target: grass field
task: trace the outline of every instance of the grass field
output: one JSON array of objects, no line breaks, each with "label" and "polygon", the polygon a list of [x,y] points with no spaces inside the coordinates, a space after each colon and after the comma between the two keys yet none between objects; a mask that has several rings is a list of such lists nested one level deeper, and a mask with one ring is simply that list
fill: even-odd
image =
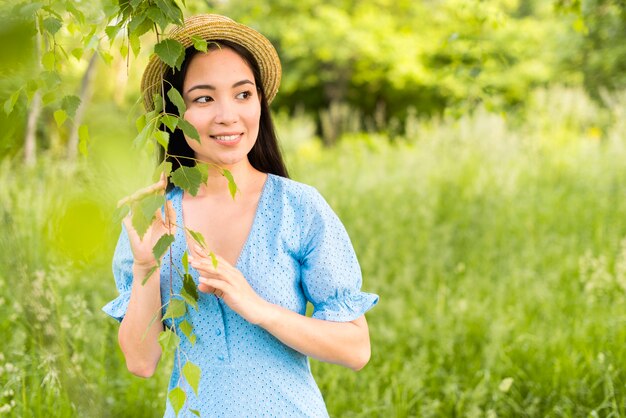
[{"label": "grass field", "polygon": [[[626,99],[603,111],[579,94],[559,91],[535,96],[534,112],[518,123],[481,111],[457,120],[416,122],[410,138],[390,140],[382,135],[351,135],[333,149],[324,149],[297,129],[298,123],[282,128],[292,141],[285,144],[292,178],[317,186],[345,223],[361,262],[365,290],[380,294],[380,303],[368,315],[373,351],[369,365],[357,373],[333,365],[311,362],[332,417],[589,417],[626,417],[626,143]],[[47,157],[32,171],[5,160],[0,166],[0,330],[0,415],[34,417],[62,416],[151,417],[162,415],[169,365],[162,362],[155,377],[145,381],[128,374],[116,342],[117,326],[99,308],[116,294],[109,263],[119,227],[109,222],[116,200],[149,181],[149,162],[126,150],[131,128],[105,119],[115,117],[115,109],[93,109],[92,123],[103,127],[94,138],[90,157],[85,163],[70,167]]]}]

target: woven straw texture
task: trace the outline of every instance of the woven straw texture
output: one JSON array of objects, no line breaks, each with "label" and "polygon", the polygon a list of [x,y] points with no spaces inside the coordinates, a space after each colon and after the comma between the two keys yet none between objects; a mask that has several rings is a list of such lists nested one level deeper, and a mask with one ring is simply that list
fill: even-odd
[{"label": "woven straw texture", "polygon": [[[270,41],[257,31],[247,26],[238,23],[224,16],[213,14],[191,16],[185,20],[183,26],[178,26],[170,32],[168,38],[176,40],[186,48],[193,45],[192,36],[197,36],[207,41],[216,40],[228,40],[243,46],[254,56],[260,68],[263,87],[268,103],[272,101],[278,90],[282,73],[280,61],[277,53]],[[151,57],[142,77],[141,86],[145,108],[148,112],[154,109],[153,94],[161,92],[162,77],[168,67],[156,54]]]}]

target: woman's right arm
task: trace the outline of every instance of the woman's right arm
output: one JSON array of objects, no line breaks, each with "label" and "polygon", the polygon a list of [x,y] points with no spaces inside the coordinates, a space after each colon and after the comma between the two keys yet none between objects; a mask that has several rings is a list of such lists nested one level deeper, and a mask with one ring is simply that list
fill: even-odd
[{"label": "woman's right arm", "polygon": [[[129,303],[124,317],[119,327],[118,340],[122,351],[125,357],[128,370],[139,377],[150,377],[156,369],[161,355],[161,348],[158,341],[159,333],[164,330],[161,318],[160,268],[156,269],[146,281],[142,284],[147,275],[157,263],[152,250],[156,242],[165,234],[175,234],[175,226],[171,224],[177,218],[171,202],[167,200],[165,220],[160,209],[156,211],[155,220],[141,239],[132,225],[130,214],[124,220],[124,225],[127,231],[133,255],[133,278]],[[163,178],[158,183],[138,192],[134,196],[164,191],[166,183]]]},{"label": "woman's right arm", "polygon": [[[137,376],[146,378],[152,376],[158,364],[161,354],[161,348],[158,342],[159,333],[164,330],[161,320],[160,268],[154,272],[144,285],[140,284],[151,268],[134,263],[133,268],[133,280],[130,299],[126,314],[121,322],[118,335],[119,345],[125,357],[127,367],[130,372]],[[151,321],[156,313],[156,320]]]}]

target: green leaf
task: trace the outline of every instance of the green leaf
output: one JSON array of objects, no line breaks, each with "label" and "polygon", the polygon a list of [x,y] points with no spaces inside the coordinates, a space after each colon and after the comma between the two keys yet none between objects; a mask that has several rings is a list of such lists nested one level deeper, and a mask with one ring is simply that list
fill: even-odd
[{"label": "green leaf", "polygon": [[122,57],[122,58],[126,59],[128,55],[128,46],[126,43],[122,43],[119,48],[120,54]]},{"label": "green leaf", "polygon": [[212,251],[208,253],[211,259],[212,265],[214,269],[217,269],[218,265],[218,261],[214,253]]},{"label": "green leaf", "polygon": [[105,28],[105,32],[108,38],[112,41],[114,40],[121,27],[116,25],[110,25]]},{"label": "green leaf", "polygon": [[201,417],[200,412],[198,410],[190,409],[189,408],[189,412],[190,412],[197,416],[197,417]]},{"label": "green leaf", "polygon": [[172,352],[175,351],[180,342],[180,338],[173,332],[168,328],[167,328],[159,334],[158,342],[161,346],[164,353]]},{"label": "green leaf", "polygon": [[62,26],[62,22],[58,18],[52,17],[47,17],[43,22],[43,26],[46,31],[51,34],[54,35],[60,30]]},{"label": "green leaf", "polygon": [[155,168],[152,178],[154,182],[158,182],[160,178],[163,173],[168,178],[170,174],[172,169],[172,163],[164,160]]},{"label": "green leaf", "polygon": [[208,46],[207,48],[207,43],[205,40],[198,36],[195,35],[190,38],[193,42],[193,47],[197,50],[203,52],[207,52]]},{"label": "green leaf", "polygon": [[58,127],[61,127],[68,117],[67,112],[61,109],[57,109],[53,114],[56,123]]},{"label": "green leaf", "polygon": [[185,251],[181,259],[181,260],[184,270],[185,273],[188,273],[189,267],[188,257],[188,253],[189,252]]},{"label": "green leaf", "polygon": [[66,111],[69,118],[74,118],[76,111],[80,105],[81,100],[78,96],[72,95],[68,95],[62,98],[61,107]]},{"label": "green leaf", "polygon": [[165,204],[165,196],[157,194],[152,194],[146,196],[141,199],[141,209],[145,217],[151,219],[155,214],[155,212]]},{"label": "green leaf", "polygon": [[59,93],[56,89],[51,91],[50,91],[43,95],[42,99],[42,103],[46,106],[57,101]]},{"label": "green leaf", "polygon": [[142,287],[152,275],[160,266],[161,265],[154,265],[149,271],[142,279],[141,283]]},{"label": "green leaf", "polygon": [[190,322],[185,319],[179,325],[179,327],[183,333],[183,334],[189,338],[190,335],[192,335],[193,328]]},{"label": "green leaf", "polygon": [[169,234],[165,234],[161,236],[153,248],[153,254],[156,260],[160,260],[170,246],[175,240],[174,235]]},{"label": "green leaf", "polygon": [[5,114],[9,115],[12,112],[21,92],[20,88],[19,90],[15,91],[4,104],[4,108]]},{"label": "green leaf", "polygon": [[156,0],[157,5],[173,23],[181,25],[183,22],[183,14],[181,10],[176,3],[170,0]]},{"label": "green leaf", "polygon": [[195,345],[196,339],[196,335],[193,334],[193,326],[187,320],[183,320],[180,324],[179,326],[184,335],[186,336],[192,345],[193,346]]},{"label": "green leaf", "polygon": [[81,60],[83,56],[84,51],[83,48],[76,48],[72,49],[71,53],[77,60]]},{"label": "green leaf", "polygon": [[186,228],[188,233],[192,236],[192,237],[201,247],[206,248],[206,243],[202,234],[198,232],[192,230],[188,228]]},{"label": "green leaf", "polygon": [[146,14],[150,21],[154,22],[156,24],[160,27],[163,32],[171,21],[166,14],[156,5],[151,5],[147,10]]},{"label": "green leaf", "polygon": [[149,114],[154,114],[154,117],[160,116],[161,112],[163,109],[163,95],[162,97],[160,93],[155,93],[152,97],[152,101],[154,104],[154,110]]},{"label": "green leaf", "polygon": [[42,64],[45,70],[52,72],[54,72],[55,62],[55,55],[53,51],[48,51],[42,55]]},{"label": "green leaf", "polygon": [[191,167],[181,166],[172,173],[171,178],[172,182],[177,186],[188,192],[193,196],[196,196],[200,186],[201,182],[201,174],[195,167]]},{"label": "green leaf", "polygon": [[186,311],[186,306],[184,300],[178,299],[170,299],[167,310],[164,315],[164,318],[170,318],[172,319],[181,317],[185,315]]},{"label": "green leaf", "polygon": [[181,410],[185,403],[186,399],[186,395],[184,391],[179,387],[175,387],[174,389],[170,390],[168,394],[168,398],[171,404],[176,416],[178,416],[179,411]]},{"label": "green leaf", "polygon": [[193,276],[190,275],[192,274],[186,273],[184,277],[183,278],[183,289],[185,289],[193,299],[195,301],[197,301],[199,297],[198,294],[198,289],[196,286],[196,282],[193,281]]},{"label": "green leaf", "polygon": [[133,8],[131,9],[136,9],[142,2],[144,0],[130,0],[130,6]]},{"label": "green leaf", "polygon": [[130,211],[130,207],[128,205],[124,205],[115,209],[115,210],[112,216],[112,221],[114,224],[118,224],[127,216]]},{"label": "green leaf", "polygon": [[145,235],[152,222],[152,217],[146,217],[141,210],[141,206],[139,202],[134,202],[131,206],[131,210],[132,214],[131,221],[133,227],[141,238]]},{"label": "green leaf", "polygon": [[190,274],[186,273],[183,280],[183,289],[187,294],[190,298],[191,302],[189,304],[195,307],[197,311],[198,307],[197,302],[199,298],[197,288],[192,276]]},{"label": "green leaf", "polygon": [[135,124],[136,126],[137,132],[140,133],[146,125],[146,116],[145,114],[141,114],[136,120]]},{"label": "green leaf", "polygon": [[43,4],[38,2],[35,2],[30,4],[26,4],[19,9],[18,15],[25,18],[32,18],[37,11],[43,6]]},{"label": "green leaf", "polygon": [[190,38],[192,39],[194,48],[199,51],[203,52],[207,52],[208,48],[207,43],[207,41],[202,38],[198,36],[195,35]]},{"label": "green leaf", "polygon": [[157,141],[163,148],[163,149],[167,150],[170,136],[168,132],[163,131],[159,130],[155,130],[154,135],[154,136]]},{"label": "green leaf", "polygon": [[173,133],[175,130],[179,120],[179,118],[175,116],[171,115],[163,115],[161,118],[161,122],[167,126]]},{"label": "green leaf", "polygon": [[133,146],[139,148],[143,148],[146,144],[151,136],[152,136],[155,129],[155,124],[148,122],[143,128],[139,134],[134,138],[133,142]]},{"label": "green leaf", "polygon": [[80,24],[83,25],[85,24],[85,17],[83,13],[74,6],[73,2],[75,1],[71,0],[64,3],[67,10],[71,13]]},{"label": "green leaf", "polygon": [[200,380],[201,373],[201,369],[196,365],[189,361],[183,366],[182,371],[184,376],[188,383],[194,391],[197,397],[198,393],[198,387]]},{"label": "green leaf", "polygon": [[136,58],[139,54],[141,50],[141,45],[140,41],[139,36],[134,33],[130,33],[128,36],[128,41],[135,57]]},{"label": "green leaf", "polygon": [[168,91],[167,95],[173,104],[177,107],[179,115],[182,119],[183,116],[186,111],[186,106],[182,97],[178,90],[173,87]]},{"label": "green leaf", "polygon": [[184,119],[180,118],[178,120],[178,128],[182,130],[185,135],[189,138],[196,140],[199,143],[201,143],[199,134],[194,126]]},{"label": "green leaf", "polygon": [[138,201],[132,203],[131,207],[132,215],[132,225],[140,236],[143,237],[151,224],[157,210],[165,203],[165,198],[160,195],[152,194],[154,195],[149,195]]},{"label": "green leaf", "polygon": [[184,49],[183,45],[179,42],[175,40],[171,39],[165,39],[154,46],[154,51],[165,64],[180,71],[180,67],[184,58]]},{"label": "green leaf", "polygon": [[140,36],[150,31],[153,27],[153,21],[145,17],[147,17],[146,13],[142,13],[133,17],[128,26],[129,32],[129,36],[136,38],[138,42]]},{"label": "green leaf", "polygon": [[204,163],[198,163],[197,162],[196,167],[201,174],[202,182],[202,183],[206,184],[208,180],[209,165]]},{"label": "green leaf", "polygon": [[88,147],[87,147],[90,140],[90,138],[87,125],[84,124],[79,127],[78,131],[79,141],[78,148],[79,146],[79,151],[83,156],[87,157],[88,155]]},{"label": "green leaf", "polygon": [[223,169],[222,174],[228,181],[228,186],[230,194],[233,199],[235,198],[235,195],[238,189],[231,172],[229,170]]},{"label": "green leaf", "polygon": [[181,291],[181,295],[186,303],[191,306],[197,311],[198,311],[198,304],[196,300],[183,288]]}]

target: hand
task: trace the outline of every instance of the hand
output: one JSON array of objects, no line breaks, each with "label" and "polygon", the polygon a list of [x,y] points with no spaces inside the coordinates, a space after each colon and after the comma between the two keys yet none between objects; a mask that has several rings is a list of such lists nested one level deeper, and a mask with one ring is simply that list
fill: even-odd
[{"label": "hand", "polygon": [[[134,259],[134,265],[147,270],[157,265],[158,263],[153,254],[153,248],[157,241],[165,234],[176,234],[176,229],[175,222],[176,218],[176,214],[171,201],[167,201],[165,207],[166,216],[164,221],[160,208],[155,213],[155,218],[142,238],[139,235],[132,224],[132,215],[130,214],[125,217],[123,222],[128,233]],[[166,186],[165,176],[161,176],[159,182],[138,191],[132,195],[121,200],[118,204],[119,206],[133,200],[137,200],[146,195],[156,192],[164,194]]]},{"label": "hand", "polygon": [[191,265],[200,273],[198,290],[207,293],[212,293],[223,299],[226,304],[250,323],[255,324],[261,323],[267,314],[269,304],[257,294],[240,271],[234,267],[223,258],[216,254],[217,268],[213,267],[212,260],[198,244],[193,244],[188,258]]}]

